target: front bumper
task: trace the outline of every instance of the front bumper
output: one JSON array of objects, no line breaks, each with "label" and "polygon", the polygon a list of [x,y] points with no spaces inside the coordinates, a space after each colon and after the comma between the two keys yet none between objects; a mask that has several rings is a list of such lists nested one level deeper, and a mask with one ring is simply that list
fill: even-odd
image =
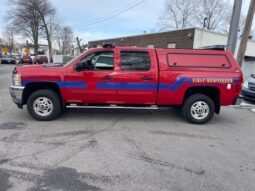
[{"label": "front bumper", "polygon": [[16,64],[16,61],[14,60],[2,60],[2,63],[5,64]]},{"label": "front bumper", "polygon": [[243,87],[241,93],[244,98],[245,99],[253,101],[255,101],[255,91],[254,91],[244,88]]},{"label": "front bumper", "polygon": [[14,103],[20,106],[24,105],[23,104],[22,96],[23,96],[24,87],[18,86],[10,86],[9,89],[12,99]]}]

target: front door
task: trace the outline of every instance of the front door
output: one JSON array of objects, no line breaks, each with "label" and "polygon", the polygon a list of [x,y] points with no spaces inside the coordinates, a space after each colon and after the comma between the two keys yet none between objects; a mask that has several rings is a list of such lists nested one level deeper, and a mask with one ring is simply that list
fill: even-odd
[{"label": "front door", "polygon": [[[85,67],[78,71],[74,69],[66,77],[65,81],[72,83],[78,87],[69,88],[69,98],[68,102],[75,103],[101,104],[116,103],[116,87],[115,78],[116,76],[114,64],[114,50],[104,50],[92,52],[88,54],[83,58],[79,62]],[[105,88],[105,84],[112,87],[110,88]]]}]

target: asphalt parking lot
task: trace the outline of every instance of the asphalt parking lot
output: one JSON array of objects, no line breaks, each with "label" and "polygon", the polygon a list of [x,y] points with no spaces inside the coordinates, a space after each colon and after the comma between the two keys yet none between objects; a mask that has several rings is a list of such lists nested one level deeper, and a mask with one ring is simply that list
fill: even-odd
[{"label": "asphalt parking lot", "polygon": [[11,83],[11,71],[14,66],[0,65],[0,191],[11,190],[21,190],[38,191],[43,190],[84,191],[90,190],[94,191],[101,190],[144,190],[148,191],[163,190],[169,191],[204,190],[255,191],[255,106],[248,104],[236,107],[231,106],[223,108],[220,115],[216,115],[212,121],[206,125],[199,126],[189,124],[183,120],[177,109],[162,109],[158,111],[110,110],[69,110],[58,120],[51,122],[38,122],[33,120],[25,110],[18,109],[12,102],[7,88]]}]

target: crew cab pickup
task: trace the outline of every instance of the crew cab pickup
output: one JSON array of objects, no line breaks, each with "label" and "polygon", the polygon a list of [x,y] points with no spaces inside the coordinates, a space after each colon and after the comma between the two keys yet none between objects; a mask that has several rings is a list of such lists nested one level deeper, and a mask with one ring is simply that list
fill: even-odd
[{"label": "crew cab pickup", "polygon": [[29,112],[34,119],[43,121],[52,120],[58,117],[64,108],[121,108],[144,109],[156,109],[160,107],[178,106],[182,108],[183,115],[190,123],[202,124],[207,122],[213,117],[214,113],[220,114],[220,106],[226,106],[235,104],[240,92],[243,80],[243,76],[240,67],[229,51],[198,50],[157,49],[149,48],[123,47],[105,46],[101,48],[91,49],[70,61],[64,64],[48,64],[18,67],[13,72],[13,84],[10,88],[10,93],[14,102],[21,108],[26,105]]}]

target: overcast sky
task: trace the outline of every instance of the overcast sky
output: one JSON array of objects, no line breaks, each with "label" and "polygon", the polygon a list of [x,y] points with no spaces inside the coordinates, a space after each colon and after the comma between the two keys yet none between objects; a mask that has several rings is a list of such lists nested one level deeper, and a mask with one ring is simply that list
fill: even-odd
[{"label": "overcast sky", "polygon": [[[130,7],[140,0],[130,0],[126,1],[116,0],[49,0],[57,9],[59,18],[61,18],[62,24],[72,27],[76,35],[78,35],[87,40],[92,40],[106,38],[116,37],[128,35],[140,34],[144,31],[148,32],[152,32],[157,30],[156,26],[158,17],[160,13],[163,9],[164,4],[164,0],[145,0],[140,4],[134,7],[119,15],[105,21],[94,25],[89,24],[94,23],[99,19],[103,17],[109,16],[119,11],[128,7]],[[0,0],[0,30],[2,30],[5,24],[4,17],[8,12],[8,8],[7,4],[8,0]],[[243,12],[247,12],[248,7],[250,0],[245,0],[244,3]],[[234,0],[229,0],[232,2]]]}]

